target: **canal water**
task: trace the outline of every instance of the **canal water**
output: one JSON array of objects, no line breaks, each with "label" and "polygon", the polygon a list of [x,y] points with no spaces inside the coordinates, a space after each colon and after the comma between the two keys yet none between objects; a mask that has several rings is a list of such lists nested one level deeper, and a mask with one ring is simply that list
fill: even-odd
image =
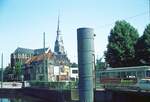
[{"label": "canal water", "polygon": [[47,102],[42,100],[37,99],[29,98],[31,99],[27,98],[29,99],[19,98],[0,98],[0,102]]},{"label": "canal water", "polygon": [[[11,95],[3,96],[2,94],[3,97],[0,97],[0,102],[46,102],[46,101],[39,99],[28,96],[24,96],[20,95],[19,96],[13,95],[9,96]],[[0,96],[1,96],[1,95],[0,95]]]}]

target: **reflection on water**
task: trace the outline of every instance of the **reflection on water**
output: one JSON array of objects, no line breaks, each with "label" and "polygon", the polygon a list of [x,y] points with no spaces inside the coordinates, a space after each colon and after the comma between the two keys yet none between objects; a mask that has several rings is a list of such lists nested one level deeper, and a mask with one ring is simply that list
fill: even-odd
[{"label": "reflection on water", "polygon": [[20,97],[12,97],[14,98],[10,97],[4,98],[0,98],[0,102],[45,102],[45,101],[38,99],[25,96],[20,96],[22,97],[18,96]]},{"label": "reflection on water", "polygon": [[5,98],[0,98],[0,102],[11,102],[9,99]]}]

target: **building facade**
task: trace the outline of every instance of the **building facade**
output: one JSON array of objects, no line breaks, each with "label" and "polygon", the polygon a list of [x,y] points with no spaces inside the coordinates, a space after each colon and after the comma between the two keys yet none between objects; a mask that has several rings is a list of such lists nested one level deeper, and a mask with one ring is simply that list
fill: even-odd
[{"label": "building facade", "polygon": [[23,77],[22,74],[22,67],[28,59],[32,58],[33,56],[42,54],[42,53],[48,49],[49,48],[42,49],[44,48],[40,49],[30,49],[18,47],[11,55],[11,59],[10,63],[11,61],[10,67],[12,71],[11,76],[12,74],[12,80],[22,80],[21,76],[22,77]]},{"label": "building facade", "polygon": [[23,67],[24,73],[24,80],[30,80],[34,81],[32,80],[39,81],[62,81],[69,80],[69,66],[65,65],[67,64],[62,63],[60,64],[57,58],[54,53],[53,54],[50,50],[48,53],[42,53],[44,54],[34,56],[27,61],[24,65]]},{"label": "building facade", "polygon": [[54,48],[54,52],[51,51],[50,48],[45,51],[42,53],[40,53],[40,54],[35,51],[34,52],[34,56],[33,56],[28,60],[26,62],[23,67],[24,73],[24,79],[27,80],[31,80],[48,81],[62,81],[69,80],[70,76],[69,77],[70,65],[70,61],[66,54],[64,50],[63,39],[63,37],[60,31],[59,22],[59,16],[58,19],[57,34]]},{"label": "building facade", "polygon": [[23,64],[30,58],[34,55],[34,50],[30,49],[29,49],[18,47],[11,55],[11,68],[15,68],[16,64],[18,63]]},{"label": "building facade", "polygon": [[47,52],[49,53],[45,53],[38,55],[33,56],[33,57],[26,61],[27,62],[23,65],[24,75],[24,80],[37,80],[42,81],[53,80],[50,78],[53,78],[49,75],[52,75],[53,70],[53,66],[54,60],[53,53],[51,52]]},{"label": "building facade", "polygon": [[79,79],[78,74],[78,67],[71,67],[70,70],[70,79],[71,81],[75,81]]},{"label": "building facade", "polygon": [[43,52],[49,49],[47,48],[43,49],[45,48],[37,49],[30,49],[18,47],[11,55],[11,62],[10,60],[11,64],[11,68],[15,68],[16,64],[19,63],[22,65],[30,58],[36,55],[41,55],[39,54],[45,53]]}]

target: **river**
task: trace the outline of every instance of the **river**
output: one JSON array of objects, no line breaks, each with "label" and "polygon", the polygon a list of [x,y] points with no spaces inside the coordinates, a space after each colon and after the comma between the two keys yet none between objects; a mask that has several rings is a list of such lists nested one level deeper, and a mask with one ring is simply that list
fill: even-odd
[{"label": "river", "polygon": [[0,97],[0,102],[46,102],[46,101],[39,99],[27,96],[15,96],[11,95],[11,97],[9,94],[8,96],[2,97]]}]

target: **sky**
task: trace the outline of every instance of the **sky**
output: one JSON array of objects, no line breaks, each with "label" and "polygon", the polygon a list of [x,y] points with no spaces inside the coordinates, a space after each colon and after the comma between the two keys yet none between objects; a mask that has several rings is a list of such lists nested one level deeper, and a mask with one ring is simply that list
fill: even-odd
[{"label": "sky", "polygon": [[43,46],[43,32],[47,33],[46,34],[46,46],[51,48],[52,51],[54,51],[54,44],[56,39],[56,35],[57,25],[58,14],[60,14],[60,29],[63,36],[65,50],[71,62],[77,62],[77,29],[81,27],[88,27],[93,28],[96,35],[94,42],[95,42],[95,52],[96,58],[101,58],[106,50],[107,50],[108,38],[110,31],[114,26],[115,22],[118,20],[125,20],[128,22],[138,30],[140,36],[142,35],[145,28],[150,21],[149,12],[149,4],[148,0],[0,0],[0,56],[3,52],[4,60],[4,66],[7,66],[10,62],[10,54],[14,52],[17,47],[20,47],[33,49],[42,48]]}]

